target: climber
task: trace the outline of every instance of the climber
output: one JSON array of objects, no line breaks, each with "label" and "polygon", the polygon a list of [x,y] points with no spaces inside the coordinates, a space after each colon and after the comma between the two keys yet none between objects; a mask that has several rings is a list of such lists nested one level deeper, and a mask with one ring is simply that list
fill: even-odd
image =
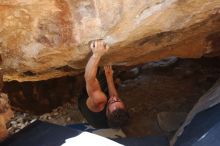
[{"label": "climber", "polygon": [[[118,128],[125,124],[129,117],[124,104],[119,97],[114,84],[113,77],[113,71],[111,65],[104,66],[104,72],[100,72],[100,69],[98,69],[98,65],[101,58],[108,50],[109,48],[107,44],[105,44],[103,40],[98,40],[90,42],[90,47],[93,53],[88,62],[85,69],[85,76],[86,86],[83,90],[78,100],[79,109],[83,115],[87,120],[89,124],[96,128],[107,128],[109,127],[114,128]],[[109,95],[109,97],[106,96]]]}]

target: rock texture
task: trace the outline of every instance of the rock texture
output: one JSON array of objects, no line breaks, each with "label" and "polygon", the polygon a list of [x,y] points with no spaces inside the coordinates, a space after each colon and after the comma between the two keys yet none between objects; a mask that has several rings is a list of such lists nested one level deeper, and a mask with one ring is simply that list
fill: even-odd
[{"label": "rock texture", "polygon": [[83,70],[87,61],[90,51],[87,45],[90,40],[99,39],[103,39],[111,45],[111,50],[103,57],[102,64],[109,63],[116,65],[123,65],[128,66],[161,59],[172,56],[184,58],[193,58],[200,57],[204,55],[217,55],[220,51],[220,0],[214,0],[134,0],[112,0],[110,1],[96,0],[5,0],[0,0],[0,48],[4,65],[5,73],[4,80],[33,81],[78,74]]},{"label": "rock texture", "polygon": [[42,115],[34,115],[33,113],[29,113],[16,111],[14,112],[14,116],[11,120],[7,125],[7,127],[9,135],[11,135],[19,131],[30,124],[37,120],[39,120],[47,122],[65,126],[66,125],[85,122],[85,120],[78,109],[78,106],[75,104],[69,102],[52,110],[52,112],[49,112]]},{"label": "rock texture", "polygon": [[0,93],[0,141],[1,141],[7,137],[8,136],[8,132],[6,127],[6,123],[14,116],[12,109],[11,111],[11,106],[9,105],[8,96],[6,94],[2,93]]}]

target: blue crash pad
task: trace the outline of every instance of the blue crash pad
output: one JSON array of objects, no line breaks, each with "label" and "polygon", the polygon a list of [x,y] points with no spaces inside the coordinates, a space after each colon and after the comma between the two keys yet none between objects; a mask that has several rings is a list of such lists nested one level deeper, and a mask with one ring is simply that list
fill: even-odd
[{"label": "blue crash pad", "polygon": [[201,112],[195,116],[189,125],[184,128],[184,131],[180,137],[179,136],[174,146],[220,146],[220,104],[217,104],[217,105],[213,107]]},{"label": "blue crash pad", "polygon": [[35,122],[26,127],[17,133],[16,133],[1,143],[0,142],[0,146],[59,146],[65,142],[65,139],[76,136],[81,133],[80,131],[57,125],[39,121],[35,121]]},{"label": "blue crash pad", "polygon": [[[128,146],[168,146],[168,139],[164,136],[147,136],[143,137],[121,138],[111,139],[121,144]],[[72,128],[77,130],[90,132],[92,133],[96,131],[96,130],[100,130],[102,129],[98,129],[94,128],[90,125],[86,123],[82,123],[78,124],[68,125],[68,127]],[[120,137],[119,135],[118,137]]]},{"label": "blue crash pad", "polygon": [[[58,146],[62,145],[65,141],[65,139],[76,136],[82,132],[80,130],[72,129],[73,127],[77,127],[81,125],[72,126],[72,128],[66,127],[61,126],[44,122],[40,121],[37,121],[26,127],[17,133],[5,140],[4,142],[0,143],[0,146]],[[112,139],[115,141],[119,143],[123,144],[127,146],[168,146],[166,138],[162,137],[145,137],[141,138],[124,138]]]},{"label": "blue crash pad", "polygon": [[112,139],[115,141],[126,146],[166,146],[170,145],[168,143],[168,139],[166,137],[162,136],[145,136],[147,137],[131,138],[124,138]]},{"label": "blue crash pad", "polygon": [[[65,142],[65,139],[76,136],[81,133],[81,130],[77,130],[80,125],[71,126],[71,128],[48,123],[39,121],[36,121],[22,130],[7,139],[0,144],[0,146],[59,146]],[[215,106],[196,115],[188,126],[184,130],[183,134],[178,138],[174,146],[220,146],[220,104]],[[133,138],[118,138],[113,140],[119,143],[123,144],[127,146],[168,146],[168,141],[166,137],[160,136],[145,136],[147,137]],[[75,127],[77,129],[71,129]]]}]

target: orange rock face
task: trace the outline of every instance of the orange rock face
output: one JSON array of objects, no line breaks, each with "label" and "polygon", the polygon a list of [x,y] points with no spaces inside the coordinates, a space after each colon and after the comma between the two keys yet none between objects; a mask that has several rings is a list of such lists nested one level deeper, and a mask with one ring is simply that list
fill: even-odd
[{"label": "orange rock face", "polygon": [[8,98],[6,94],[1,93],[0,98],[0,141],[4,139],[8,136],[8,132],[6,127],[6,123],[14,116],[13,111],[12,111],[10,106],[8,102]]},{"label": "orange rock face", "polygon": [[110,63],[114,65],[134,65],[161,59],[171,56],[177,56],[183,58],[193,58],[200,57],[204,55],[216,55],[219,53],[220,27],[220,0],[156,0],[114,0],[110,1],[96,0],[23,0],[0,0],[0,51],[2,56],[5,72],[4,80],[32,81],[43,80],[70,75],[75,75],[83,71],[89,55],[90,51],[87,45],[90,40],[100,39],[104,39],[111,47],[110,51],[103,57],[102,64]]}]

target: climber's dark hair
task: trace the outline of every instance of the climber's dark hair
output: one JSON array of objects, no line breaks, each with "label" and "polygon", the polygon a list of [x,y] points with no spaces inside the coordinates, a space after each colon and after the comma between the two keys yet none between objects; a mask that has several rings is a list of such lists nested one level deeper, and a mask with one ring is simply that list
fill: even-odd
[{"label": "climber's dark hair", "polygon": [[107,115],[108,123],[109,127],[114,128],[119,128],[125,125],[127,122],[129,118],[129,114],[128,114],[127,110],[123,109],[117,109],[113,111],[114,112],[109,113],[108,117]]}]

